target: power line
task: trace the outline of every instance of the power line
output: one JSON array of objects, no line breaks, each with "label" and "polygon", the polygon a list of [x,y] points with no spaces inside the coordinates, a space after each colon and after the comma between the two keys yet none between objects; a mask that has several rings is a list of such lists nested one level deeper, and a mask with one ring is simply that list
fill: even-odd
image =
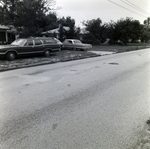
[{"label": "power line", "polygon": [[107,0],[110,2],[118,6],[131,12],[142,16],[147,17],[147,16],[140,14],[127,8],[114,2],[110,0]]},{"label": "power line", "polygon": [[150,14],[146,11],[145,11],[139,7],[130,2],[129,2],[126,0],[128,2],[126,2],[122,0],[121,0],[122,2],[137,10],[141,12],[147,14],[145,13]]},{"label": "power line", "polygon": [[146,4],[148,3],[143,2],[143,0],[139,0],[146,5],[147,7],[147,5],[150,6],[150,5]]},{"label": "power line", "polygon": [[133,8],[138,9],[136,10],[143,12],[141,13],[146,13],[150,15],[150,13],[144,10],[132,3],[127,0],[126,1],[128,2],[124,2],[123,0],[120,1],[122,1]]}]

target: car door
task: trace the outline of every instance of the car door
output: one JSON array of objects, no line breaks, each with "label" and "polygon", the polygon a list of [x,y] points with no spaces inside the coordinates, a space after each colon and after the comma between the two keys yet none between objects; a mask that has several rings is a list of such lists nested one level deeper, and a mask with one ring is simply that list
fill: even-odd
[{"label": "car door", "polygon": [[30,40],[26,40],[25,44],[19,48],[18,53],[20,55],[24,55],[32,53],[34,47],[33,42],[33,40],[29,39]]},{"label": "car door", "polygon": [[38,39],[35,39],[34,42],[34,51],[32,52],[37,53],[43,53],[44,51],[44,47],[42,41]]},{"label": "car door", "polygon": [[82,45],[81,41],[77,40],[73,40],[74,45],[73,43],[74,47],[74,48],[79,49],[83,48],[83,43]]},{"label": "car door", "polygon": [[50,49],[51,51],[55,51],[60,49],[61,47],[59,43],[58,44],[57,40],[46,38],[48,39],[44,39],[42,40],[43,42],[45,50],[46,49]]},{"label": "car door", "polygon": [[67,42],[66,40],[64,44],[65,48],[70,49],[74,48],[75,45],[74,44],[72,40],[67,40]]}]

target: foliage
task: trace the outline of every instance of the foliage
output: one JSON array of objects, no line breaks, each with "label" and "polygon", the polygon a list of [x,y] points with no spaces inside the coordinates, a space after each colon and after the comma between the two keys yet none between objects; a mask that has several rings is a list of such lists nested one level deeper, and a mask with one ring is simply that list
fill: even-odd
[{"label": "foliage", "polygon": [[45,31],[55,28],[59,27],[58,26],[58,21],[57,14],[53,12],[48,13],[46,16],[45,14],[45,18],[44,16],[42,23],[43,21],[43,25],[41,26],[43,26],[43,30]]},{"label": "foliage", "polygon": [[42,0],[31,0],[33,1],[25,0],[3,0],[4,5],[3,6],[3,10],[5,10],[5,19],[8,22],[4,21],[4,24],[11,24],[15,26],[22,37],[35,36],[36,36],[40,35],[43,30],[43,29],[47,29],[51,28],[48,26],[56,26],[57,18],[55,13],[48,12],[53,8],[50,8],[50,5],[54,5],[54,0],[48,0],[50,1]]},{"label": "foliage", "polygon": [[144,21],[143,30],[142,34],[143,33],[141,38],[142,42],[149,42],[150,40],[150,17],[149,17],[145,20]]},{"label": "foliage", "polygon": [[5,24],[10,24],[12,20],[14,20],[16,6],[17,0],[1,0],[1,4],[2,4],[0,7],[0,13],[1,11],[0,19],[0,21],[1,19],[0,24],[7,25]]},{"label": "foliage", "polygon": [[150,17],[148,17],[145,21],[144,19],[144,23],[143,21],[144,25],[150,26]]},{"label": "foliage", "polygon": [[140,39],[142,34],[142,26],[139,21],[135,20],[134,20],[131,18],[121,19],[116,22],[111,21],[110,23],[101,24],[102,22],[98,17],[97,19],[93,19],[89,21],[84,22],[83,24],[85,25],[86,29],[89,33],[90,34],[83,38],[88,38],[88,36],[94,40],[97,41],[101,41],[99,42],[103,43],[109,39],[109,43],[111,44],[118,43],[119,41],[125,44],[130,40],[133,42]]},{"label": "foliage", "polygon": [[114,44],[115,43],[114,38],[115,32],[114,28],[115,30],[115,23],[116,22],[112,21],[108,23],[105,23],[105,26],[106,36],[105,40],[109,39],[108,42],[109,40],[109,44]]},{"label": "foliage", "polygon": [[141,39],[142,42],[149,42],[150,40],[150,28],[148,27],[145,28],[144,26],[143,29],[144,27],[143,32]]},{"label": "foliage", "polygon": [[[90,33],[86,35],[91,37],[93,37],[91,38],[96,40],[96,41],[101,39],[101,26],[102,22],[100,18],[96,18],[98,19],[87,20],[89,21],[84,21],[83,24],[84,25],[87,32],[88,32]],[[89,38],[85,36],[84,38]],[[99,42],[100,44],[100,41]]]},{"label": "foliage", "polygon": [[115,23],[114,28],[114,33],[113,38],[115,42],[116,40],[116,42],[120,40],[121,41],[125,44],[130,40],[135,41],[140,39],[141,35],[142,27],[139,21],[135,20],[130,19],[132,18],[127,18],[125,19],[121,19],[116,22],[118,23]]},{"label": "foliage", "polygon": [[83,37],[82,42],[84,43],[88,43],[94,45],[100,45],[100,41],[99,40],[95,38],[96,37],[92,35],[94,34],[86,33],[82,35],[82,39]]},{"label": "foliage", "polygon": [[[60,30],[59,28],[60,36],[60,41],[62,41],[66,38],[74,38],[76,33],[75,26],[75,20],[73,19],[69,16],[65,18],[63,17],[58,20],[58,22],[60,25]],[[67,30],[63,29],[64,26],[69,27],[69,30]]]},{"label": "foliage", "polygon": [[[67,17],[58,18],[56,13],[51,10],[55,9],[56,0],[0,0],[0,1],[4,5],[0,5],[0,24],[5,25],[14,25],[21,37],[40,36],[42,32],[56,28],[59,26],[60,40],[62,41],[66,38],[80,38],[80,28],[75,28],[75,20],[69,16]],[[120,41],[124,44],[130,41],[135,42],[140,39],[143,41],[148,42],[150,39],[150,16],[144,21],[144,25],[141,25],[139,21],[131,18],[121,19],[116,22],[112,21],[111,22],[102,24],[102,22],[100,18],[84,21],[83,24],[85,27],[86,32],[82,35],[83,41],[88,43],[95,44],[100,44],[109,41],[110,44],[114,44]],[[69,27],[69,31],[64,29],[65,26]]]}]

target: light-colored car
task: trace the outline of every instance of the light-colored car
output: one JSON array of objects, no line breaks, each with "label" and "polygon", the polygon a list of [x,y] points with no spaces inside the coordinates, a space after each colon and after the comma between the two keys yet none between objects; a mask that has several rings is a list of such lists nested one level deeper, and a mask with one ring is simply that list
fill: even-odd
[{"label": "light-colored car", "polygon": [[92,45],[90,44],[85,44],[80,41],[81,40],[75,39],[66,39],[63,43],[63,49],[67,49],[80,50],[87,50],[92,48]]},{"label": "light-colored car", "polygon": [[9,45],[4,45],[0,46],[0,57],[4,57],[9,60],[13,60],[22,55],[26,55],[41,54],[45,55],[46,57],[50,56],[50,52],[58,50],[61,50],[62,44],[58,39],[51,37],[37,37],[35,38],[30,38],[18,39],[13,42]]}]

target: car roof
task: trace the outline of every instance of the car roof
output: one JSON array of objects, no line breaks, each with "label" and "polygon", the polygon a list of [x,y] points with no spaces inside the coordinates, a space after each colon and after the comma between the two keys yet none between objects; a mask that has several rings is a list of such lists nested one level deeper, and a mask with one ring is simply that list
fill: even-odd
[{"label": "car roof", "polygon": [[75,41],[81,41],[78,39],[65,39],[65,41],[70,41],[68,40]]},{"label": "car roof", "polygon": [[57,39],[54,37],[29,37],[27,38],[17,38],[20,39]]}]

